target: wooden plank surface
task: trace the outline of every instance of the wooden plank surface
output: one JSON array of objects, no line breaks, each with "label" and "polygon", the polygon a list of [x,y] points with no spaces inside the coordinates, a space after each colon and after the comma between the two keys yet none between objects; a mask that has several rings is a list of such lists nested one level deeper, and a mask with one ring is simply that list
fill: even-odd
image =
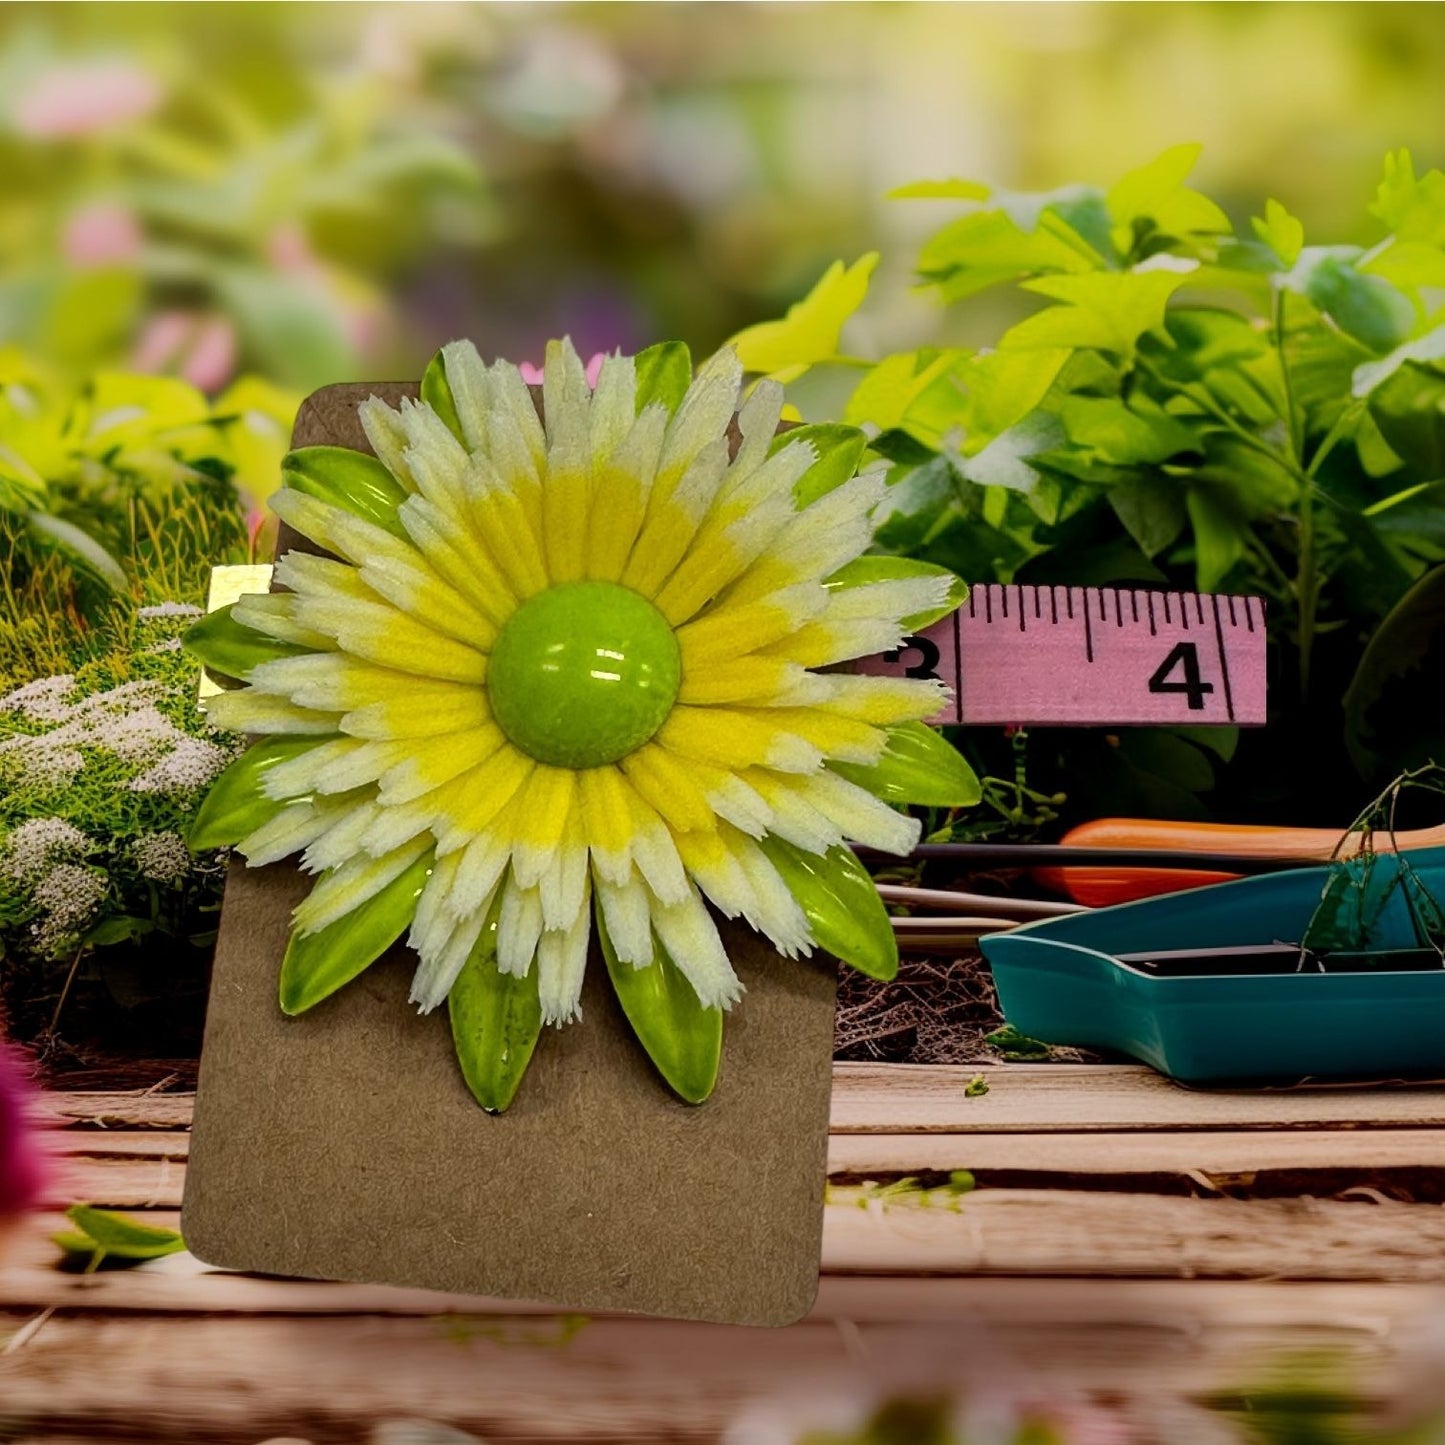
[{"label": "wooden plank surface", "polygon": [[[125,1439],[198,1445],[275,1438],[362,1442],[379,1419],[406,1417],[457,1426],[493,1443],[577,1439],[594,1442],[714,1442],[751,1407],[802,1398],[846,1399],[903,1381],[918,1389],[937,1383],[1037,1399],[1043,1378],[1054,1392],[1112,1396],[1120,1414],[1164,1398],[1210,1392],[1261,1376],[1258,1353],[1264,1337],[1297,1352],[1334,1345],[1335,1337],[1307,1324],[1258,1334],[1236,1328],[1161,1335],[1155,1327],[1057,1325],[1043,1315],[1014,1331],[967,1322],[836,1326],[811,1321],[778,1333],[639,1320],[598,1320],[569,1332],[536,1320],[382,1317],[237,1319],[214,1316],[184,1322],[79,1316],[49,1319],[18,1354],[0,1360],[0,1382],[9,1419],[44,1421],[47,1442],[62,1433],[85,1439]],[[1410,1382],[1408,1361],[1385,1340],[1354,1340],[1348,1361],[1373,1371],[1374,1394],[1393,1394]],[[1188,1444],[1178,1435],[1132,1437]]]},{"label": "wooden plank surface", "polygon": [[[987,1183],[991,1175],[1058,1175],[1065,1187],[1090,1187],[1090,1178],[1121,1179],[1133,1176],[1163,1176],[1186,1181],[1207,1192],[1258,1182],[1262,1176],[1308,1174],[1320,1178],[1296,1182],[1298,1190],[1315,1183],[1314,1192],[1333,1193],[1348,1187],[1351,1176],[1379,1176],[1401,1171],[1445,1171],[1445,1133],[1431,1130],[1358,1130],[1324,1129],[1283,1132],[1247,1131],[1152,1132],[1105,1134],[1007,1134],[833,1135],[829,1143],[829,1175],[840,1180],[882,1180],[970,1171]],[[58,1207],[79,1199],[118,1208],[179,1208],[185,1179],[185,1135],[172,1132],[105,1133],[73,1131],[60,1135],[63,1151],[52,1172],[49,1200]]]},{"label": "wooden plank surface", "polygon": [[[1390,1086],[1323,1086],[1249,1090],[1187,1089],[1144,1067],[1132,1065],[1004,1064],[981,1066],[882,1065],[844,1062],[835,1064],[831,1126],[833,1133],[1044,1132],[1338,1128],[1445,1128],[1445,1084],[1438,1082],[1401,1083]],[[43,1096],[41,1117],[58,1126],[173,1131],[189,1127],[193,1095],[178,1093],[74,1093]],[[980,1078],[987,1091],[968,1096],[966,1088]]]}]

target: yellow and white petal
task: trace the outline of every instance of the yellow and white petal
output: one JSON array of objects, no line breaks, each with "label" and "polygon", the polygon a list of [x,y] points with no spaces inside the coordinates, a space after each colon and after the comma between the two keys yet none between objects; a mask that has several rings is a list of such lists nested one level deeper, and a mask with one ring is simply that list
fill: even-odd
[{"label": "yellow and white petal", "polygon": [[615,955],[622,962],[635,967],[646,967],[654,961],[654,951],[650,907],[651,894],[635,870],[629,868],[625,880],[618,884],[594,869],[593,884],[600,907],[602,920]]},{"label": "yellow and white petal", "polygon": [[579,911],[585,911],[587,897],[588,857],[580,800],[574,795],[562,836],[538,882],[546,928],[553,930],[569,928]]},{"label": "yellow and white petal", "polygon": [[857,720],[884,727],[907,721],[924,720],[934,716],[948,703],[948,690],[942,680],[883,677],[834,673],[825,675],[805,674],[811,682],[806,700],[808,706],[842,714]]},{"label": "yellow and white petal", "polygon": [[528,501],[529,496],[506,482],[490,461],[479,454],[471,459],[468,475],[469,500],[467,525],[478,544],[492,560],[512,593],[521,600],[536,594],[549,584],[542,539],[541,496],[539,491]]},{"label": "yellow and white petal", "polygon": [[349,735],[364,738],[427,737],[488,727],[492,720],[485,690],[461,685],[434,685],[408,694],[394,695],[386,701],[371,703],[343,714],[339,730]]},{"label": "yellow and white petal", "polygon": [[[407,758],[412,745],[408,740],[364,741],[341,756],[339,746],[335,756],[329,757],[324,768],[317,773],[313,784],[315,791],[321,794],[334,794],[372,785]],[[270,775],[274,778],[281,768],[299,760],[288,760],[288,764],[278,765]]]},{"label": "yellow and white petal", "polygon": [[820,584],[810,581],[745,606],[716,604],[676,631],[684,676],[749,653],[779,647],[795,635],[828,606],[828,594]]},{"label": "yellow and white petal", "polygon": [[404,398],[399,413],[408,438],[404,459],[419,492],[448,514],[464,513],[465,495],[464,477],[469,453],[430,406]]},{"label": "yellow and white petal", "polygon": [[357,802],[341,811],[331,826],[308,846],[302,856],[301,865],[304,871],[315,874],[337,867],[362,851],[362,839],[371,825],[378,819],[382,810],[380,804],[373,800]]},{"label": "yellow and white petal", "polygon": [[755,655],[747,655],[719,662],[684,675],[677,700],[686,705],[698,706],[744,703],[759,706],[797,697],[799,690],[815,679],[798,665],[781,658]]},{"label": "yellow and white petal", "polygon": [[483,908],[494,895],[510,862],[511,846],[504,822],[500,822],[496,827],[473,838],[463,849],[445,856],[458,860],[454,885],[444,905],[449,913],[458,916]]},{"label": "yellow and white petal", "polygon": [[320,878],[309,895],[293,911],[293,921],[298,932],[303,935],[317,932],[343,917],[378,893],[430,850],[430,838],[418,838],[391,853],[378,858],[360,855]]},{"label": "yellow and white petal", "polygon": [[443,811],[434,825],[440,854],[444,854],[465,846],[494,822],[538,765],[508,743],[471,771],[449,785],[451,791]]},{"label": "yellow and white petal", "polygon": [[651,742],[631,753],[620,764],[623,772],[637,793],[651,806],[674,833],[696,829],[711,829],[715,823],[715,814],[689,765],[657,742]]},{"label": "yellow and white petal", "polygon": [[656,491],[659,500],[665,499],[701,452],[725,434],[736,408],[741,384],[742,370],[735,353],[726,348],[716,354],[701,368],[669,424],[659,466]]},{"label": "yellow and white petal", "polygon": [[830,594],[828,605],[820,620],[845,621],[879,618],[900,622],[904,618],[917,613],[936,610],[946,605],[954,580],[950,575],[940,575],[878,582],[856,587],[837,589]]},{"label": "yellow and white petal", "polygon": [[424,950],[417,948],[420,960],[413,977],[409,998],[423,1014],[430,1012],[446,999],[474,948],[486,923],[486,911],[479,911],[454,922],[450,932],[442,944]]},{"label": "yellow and white petal", "polygon": [[404,455],[408,442],[407,433],[400,414],[374,395],[359,406],[359,419],[373,451],[377,458],[406,490],[415,492],[416,488]]},{"label": "yellow and white petal", "polygon": [[742,780],[763,798],[769,810],[768,830],[805,851],[820,854],[842,841],[842,830],[803,796],[799,789],[799,779],[752,769],[742,775]]},{"label": "yellow and white petal", "polygon": [[654,929],[661,944],[692,986],[703,1006],[728,1008],[741,997],[743,989],[728,958],[715,924],[696,886],[689,884],[685,898],[675,903],[667,903],[654,899],[651,910]]},{"label": "yellow and white petal", "polygon": [[342,649],[369,662],[415,675],[478,685],[485,679],[486,657],[480,650],[443,635],[386,603],[321,597],[304,598],[296,611],[301,622],[335,638]]},{"label": "yellow and white petal", "polygon": [[646,517],[649,492],[667,422],[667,411],[655,402],[644,409],[611,460],[597,464],[594,490],[597,503],[593,509],[586,561],[587,576],[597,580],[616,581],[622,576]]},{"label": "yellow and white petal", "polygon": [[586,905],[584,891],[584,904],[566,929],[547,929],[541,936],[536,951],[539,997],[544,1023],[561,1025],[581,1017],[580,1000],[591,933],[591,913]]},{"label": "yellow and white petal", "polygon": [[338,714],[299,707],[284,698],[262,693],[248,687],[219,693],[207,698],[205,705],[206,717],[217,727],[240,733],[261,734],[312,735],[323,736],[338,731]]},{"label": "yellow and white petal", "polygon": [[324,599],[347,599],[376,602],[377,595],[362,581],[355,567],[339,560],[296,551],[288,551],[277,560],[274,569],[274,582],[297,594],[296,615],[300,618],[303,600]]},{"label": "yellow and white petal", "polygon": [[517,366],[498,360],[491,369],[495,413],[488,418],[487,439],[488,453],[513,483],[521,481],[524,475],[521,471],[514,473],[502,466],[504,456],[511,458],[514,442],[521,456],[529,461],[531,479],[535,482],[542,474],[546,456],[546,438],[532,395]]},{"label": "yellow and white petal", "polygon": [[591,465],[594,469],[611,459],[633,427],[635,421],[636,375],[634,358],[614,353],[604,357],[591,403],[588,445]]},{"label": "yellow and white petal", "polygon": [[720,494],[721,499],[728,499],[739,485],[750,478],[766,461],[777,431],[785,398],[783,387],[775,381],[765,378],[755,384],[737,411],[737,424],[741,439]]},{"label": "yellow and white petal", "polygon": [[422,496],[412,496],[402,503],[398,513],[403,526],[413,542],[435,572],[461,594],[469,598],[475,607],[499,628],[516,608],[518,599],[493,556],[476,539],[471,529],[460,532],[439,509]]},{"label": "yellow and white petal", "polygon": [[333,824],[338,814],[336,808],[305,801],[293,803],[283,808],[238,843],[235,848],[247,861],[250,866],[259,867],[278,861],[305,848]]},{"label": "yellow and white petal", "polygon": [[736,856],[727,846],[715,828],[676,835],[678,851],[690,878],[719,912],[728,919],[754,915],[759,911],[755,889]]},{"label": "yellow and white petal", "polygon": [[360,840],[360,850],[374,856],[380,856],[402,845],[421,833],[429,831],[446,806],[448,793],[445,787],[405,804],[382,804]]},{"label": "yellow and white petal", "polygon": [[296,620],[295,614],[299,599],[289,594],[245,594],[231,607],[234,621],[275,639],[318,650],[326,650],[335,648],[334,640],[312,629],[302,627]]},{"label": "yellow and white petal", "polygon": [[316,793],[320,782],[334,766],[345,761],[366,745],[362,741],[346,738],[336,738],[307,749],[295,756],[278,762],[266,771],[261,780],[261,791],[265,797],[277,801],[307,796]]},{"label": "yellow and white petal", "polygon": [[633,834],[633,815],[629,787],[616,765],[607,765],[579,772],[577,782],[583,832],[592,855],[593,865],[600,876],[619,886],[626,882],[631,870],[631,842]]},{"label": "yellow and white petal", "polygon": [[515,820],[514,874],[520,887],[531,888],[536,885],[551,862],[552,855],[562,839],[576,790],[576,773],[570,769],[539,764],[525,784],[525,793],[519,803]]},{"label": "yellow and white petal", "polygon": [[756,913],[747,915],[748,922],[771,940],[776,948],[787,957],[807,956],[812,952],[813,940],[806,917],[800,905],[774,866],[753,840],[734,829],[724,826],[720,831],[724,842],[734,854],[753,887]]},{"label": "yellow and white petal", "polygon": [[770,756],[759,760],[779,771],[808,772],[814,770],[799,766],[787,767],[777,759],[800,743],[826,758],[866,764],[875,763],[886,748],[887,736],[884,730],[843,714],[814,708],[776,707],[739,709],[697,709],[698,712],[727,712],[729,721],[745,719],[756,725],[774,730],[777,739],[787,739],[786,743],[775,741]]},{"label": "yellow and white petal", "polygon": [[524,978],[529,972],[543,928],[543,915],[540,895],[537,889],[520,887],[514,875],[510,875],[502,886],[501,905],[498,926],[498,968],[501,973]]},{"label": "yellow and white petal", "polygon": [[581,360],[568,340],[548,343],[544,372],[544,411],[548,448],[547,472],[543,488],[542,509],[546,559],[549,578],[554,584],[582,578],[588,542],[590,503],[590,415],[591,393]]},{"label": "yellow and white petal", "polygon": [[441,349],[443,369],[466,446],[472,451],[484,448],[486,441],[485,420],[493,405],[493,388],[488,368],[480,357],[474,344],[466,339],[446,343]]},{"label": "yellow and white petal", "polygon": [[[344,653],[333,652],[276,659],[259,665],[252,671],[251,686],[258,691],[288,697],[295,705],[327,711],[345,712],[395,697],[399,691],[416,689],[417,680],[397,671],[366,663]],[[480,690],[442,682],[433,682],[425,689],[447,698],[465,692],[472,695]]]},{"label": "yellow and white petal", "polygon": [[907,854],[918,842],[922,826],[920,820],[902,814],[862,788],[829,771],[825,771],[797,783],[800,795],[828,818],[846,838],[856,843],[898,855]]},{"label": "yellow and white petal", "polygon": [[489,722],[477,728],[430,737],[401,739],[374,745],[389,747],[398,758],[379,778],[381,799],[388,804],[403,804],[417,799],[468,772],[498,752],[506,742],[499,728]]},{"label": "yellow and white petal", "polygon": [[693,540],[725,472],[727,460],[727,441],[720,439],[701,449],[675,487],[664,497],[655,490],[649,499],[646,519],[620,581],[647,598],[655,597],[686,553]]},{"label": "yellow and white petal", "polygon": [[758,649],[765,655],[786,659],[808,668],[824,667],[897,648],[904,640],[904,629],[890,618],[828,619],[817,618],[806,623],[781,640],[771,641]]},{"label": "yellow and white petal", "polygon": [[685,872],[671,832],[653,808],[624,780],[623,784],[632,816],[631,854],[635,866],[655,896],[668,902],[679,902],[685,896],[687,887]]},{"label": "yellow and white petal", "polygon": [[[757,765],[789,773],[809,773],[821,767],[825,752],[795,729],[793,711],[776,718],[768,712],[729,707],[693,707],[676,705],[656,735],[657,741],[677,754],[722,768],[739,769]],[[846,724],[842,722],[828,734],[830,739],[843,736]],[[819,737],[826,731],[819,725],[811,729]],[[877,749],[883,749],[882,734]]]}]

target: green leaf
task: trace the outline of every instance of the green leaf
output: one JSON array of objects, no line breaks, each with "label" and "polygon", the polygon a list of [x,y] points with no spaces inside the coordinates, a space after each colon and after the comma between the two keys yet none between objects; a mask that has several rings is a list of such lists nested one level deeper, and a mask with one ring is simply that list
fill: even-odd
[{"label": "green leaf", "polygon": [[1421,480],[1433,480],[1445,477],[1445,375],[1434,369],[1407,362],[1372,390],[1368,403],[1371,416],[1386,441]]},{"label": "green leaf", "polygon": [[1126,174],[1108,191],[1107,206],[1111,219],[1125,234],[1139,231],[1143,222],[1151,223],[1150,229],[1172,236],[1185,237],[1196,234],[1227,234],[1232,230],[1227,215],[1210,199],[1184,185],[1203,149],[1199,144],[1182,144],[1168,148],[1153,160]]},{"label": "green leaf", "polygon": [[811,854],[770,834],[759,845],[803,910],[817,945],[871,978],[888,981],[897,976],[898,945],[888,915],[870,875],[850,849],[839,844],[823,855]]},{"label": "green leaf", "polygon": [[1285,267],[1292,267],[1298,258],[1304,242],[1303,224],[1276,200],[1270,198],[1266,204],[1265,218],[1253,218],[1251,224],[1256,236],[1271,249]]},{"label": "green leaf", "polygon": [[1235,509],[1233,496],[1225,489],[1197,482],[1186,487],[1185,500],[1194,535],[1197,585],[1201,591],[1209,591],[1218,587],[1233,568],[1243,557],[1247,549],[1248,521]]},{"label": "green leaf", "polygon": [[235,845],[287,805],[266,797],[261,789],[266,772],[278,764],[328,740],[313,736],[269,737],[254,744],[224,770],[210,786],[191,824],[187,840],[192,851],[197,852]]},{"label": "green leaf", "polygon": [[1120,398],[1071,395],[1059,402],[1059,416],[1072,444],[1087,451],[1093,458],[1121,467],[1162,463],[1181,453],[1203,451],[1192,430],[1141,392],[1129,404]]},{"label": "green leaf", "polygon": [[1439,680],[1445,667],[1445,567],[1437,566],[1415,583],[1380,624],[1367,645],[1344,697],[1345,738],[1353,761],[1365,779],[1382,779],[1430,761],[1445,762],[1445,715],[1438,703]]},{"label": "green leaf", "polygon": [[156,925],[150,918],[117,915],[105,919],[87,932],[82,942],[97,947],[105,947],[134,940],[153,932]]},{"label": "green leaf", "polygon": [[671,341],[653,345],[640,352],[635,359],[636,379],[636,409],[639,413],[652,402],[661,402],[671,414],[676,411],[691,384],[693,373],[689,348],[683,342]]},{"label": "green leaf", "polygon": [[1377,353],[1387,353],[1408,338],[1415,321],[1415,309],[1410,300],[1385,278],[1362,271],[1353,263],[1363,254],[1355,247],[1306,247],[1280,283],[1305,296],[1321,311],[1327,315],[1346,333]]},{"label": "green leaf", "polygon": [[1184,489],[1176,478],[1150,475],[1137,481],[1121,483],[1110,488],[1107,499],[1118,518],[1146,556],[1155,557],[1179,538],[1188,521]]},{"label": "green leaf", "polygon": [[282,462],[282,472],[285,485],[364,519],[400,538],[407,539],[407,534],[399,518],[398,509],[409,494],[375,456],[347,448],[334,446],[313,446],[289,452]]},{"label": "green leaf", "polygon": [[982,486],[995,486],[1026,493],[1033,491],[1040,481],[1039,471],[1031,464],[1033,459],[1058,447],[1066,438],[1059,417],[1040,409],[988,442],[978,453],[960,458],[955,465],[966,479]]},{"label": "green leaf", "polygon": [[1051,1046],[1022,1033],[1012,1025],[1006,1025],[985,1036],[984,1042],[994,1049],[1007,1061],[1035,1061],[1049,1059],[1051,1052]]},{"label": "green leaf", "polygon": [[951,579],[947,600],[939,607],[902,619],[902,625],[910,632],[918,632],[957,609],[968,596],[968,585],[947,568],[909,558],[870,554],[858,558],[841,568],[825,581],[824,586],[830,589],[845,589],[879,582],[905,580],[923,577],[947,577]]},{"label": "green leaf", "polygon": [[1402,148],[1385,156],[1382,177],[1371,212],[1402,240],[1437,246],[1445,245],[1445,174],[1436,168],[1417,180],[1411,152]]},{"label": "green leaf", "polygon": [[885,752],[876,764],[867,765],[833,762],[830,769],[890,804],[954,808],[971,807],[982,799],[981,785],[973,769],[951,743],[927,723],[909,722],[889,728]]},{"label": "green leaf", "polygon": [[88,570],[115,592],[128,590],[129,582],[124,569],[103,546],[75,524],[44,511],[32,511],[24,516],[28,529],[70,560]]},{"label": "green leaf", "polygon": [[[855,426],[869,424],[882,431],[903,428],[925,440],[936,440],[933,424],[919,427],[912,414],[919,401],[935,384],[950,377],[951,373],[969,354],[956,348],[939,351],[927,349],[893,355],[881,361],[867,372],[852,393],[844,411],[844,421]],[[957,387],[948,387],[954,407],[964,400]]]},{"label": "green leaf", "polygon": [[902,552],[910,552],[923,544],[957,499],[956,474],[950,461],[945,457],[938,457],[925,465],[911,469],[890,485],[874,513],[875,539],[880,545]]},{"label": "green leaf", "polygon": [[500,972],[496,960],[496,917],[489,921],[446,999],[456,1055],[468,1087],[480,1105],[488,1112],[501,1113],[511,1105],[532,1057],[543,1024],[538,991],[538,976],[535,966],[524,979]]},{"label": "green leaf", "polygon": [[232,614],[233,604],[228,604],[207,614],[188,629],[183,636],[184,649],[211,671],[231,678],[248,679],[253,669],[265,662],[303,655],[310,650],[298,645],[277,640],[235,621]]},{"label": "green leaf", "polygon": [[1024,288],[1064,303],[1033,315],[1006,332],[999,349],[1054,348],[1095,348],[1131,358],[1140,335],[1163,327],[1168,300],[1188,279],[1186,271],[1157,270],[1040,277],[1023,283]]},{"label": "green leaf", "polygon": [[1351,394],[1357,398],[1369,396],[1391,377],[1407,362],[1429,363],[1445,360],[1445,324],[1401,345],[1380,360],[1362,364],[1355,368],[1351,381]]},{"label": "green leaf", "polygon": [[1065,226],[1061,235],[1043,229],[1027,233],[1000,210],[969,214],[947,225],[923,246],[917,266],[922,277],[938,285],[944,301],[960,301],[998,284],[1041,273],[1073,273],[1094,271],[1100,263],[1089,247],[1070,242],[1071,231]]},{"label": "green leaf", "polygon": [[869,280],[880,256],[872,251],[847,268],[841,260],[834,263],[805,298],[791,307],[783,319],[754,324],[734,337],[732,343],[746,371],[777,376],[781,380],[794,379],[811,366],[837,357],[842,326],[858,309],[867,295]]},{"label": "green leaf", "polygon": [[691,984],[654,937],[652,964],[639,968],[618,960],[599,909],[597,927],[604,961],[620,1004],[641,1044],[666,1082],[686,1103],[700,1104],[714,1092],[720,1066],[723,1032],[723,1011],[719,1007],[703,1008]]},{"label": "green leaf", "polygon": [[456,408],[455,402],[446,373],[443,353],[439,350],[429,362],[424,372],[420,385],[420,399],[432,408],[456,438],[465,445],[465,439]]},{"label": "green leaf", "polygon": [[279,1003],[283,1012],[291,1016],[305,1012],[354,979],[401,937],[414,918],[417,901],[433,867],[433,855],[425,853],[378,893],[333,923],[315,933],[303,935],[293,930],[282,963],[279,986]]},{"label": "green leaf", "polygon": [[77,1227],[78,1233],[68,1232],[53,1236],[56,1243],[69,1252],[93,1255],[98,1251],[103,1255],[138,1262],[179,1252],[185,1248],[183,1237],[175,1230],[143,1224],[125,1215],[86,1204],[74,1204],[66,1211],[66,1215]]},{"label": "green leaf", "polygon": [[801,510],[854,477],[868,440],[858,427],[833,423],[801,425],[779,434],[772,443],[772,453],[799,441],[811,445],[818,458],[794,485],[794,497]]},{"label": "green leaf", "polygon": [[991,188],[984,183],[956,178],[942,180],[914,182],[889,190],[886,199],[928,199],[987,200],[991,193]]}]

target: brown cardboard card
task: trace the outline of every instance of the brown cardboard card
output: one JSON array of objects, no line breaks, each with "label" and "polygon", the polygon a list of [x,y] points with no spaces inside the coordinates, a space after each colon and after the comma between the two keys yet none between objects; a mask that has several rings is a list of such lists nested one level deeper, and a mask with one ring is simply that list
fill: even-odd
[{"label": "brown cardboard card", "polygon": [[[406,1000],[413,957],[400,945],[337,994],[296,1019],[280,1013],[276,984],[292,909],[308,885],[290,864],[254,870],[235,862],[228,881],[207,1017],[182,1222],[189,1247],[207,1262],[237,1270],[404,1285],[546,1302],[568,1310],[623,1310],[731,1323],[782,1325],[806,1313],[817,1291],[836,977],[831,958],[789,962],[745,928],[728,930],[727,946],[748,992],[728,1017],[720,1082],[710,1100],[693,1108],[673,1098],[632,1036],[593,948],[579,1023],[545,1031],[516,1100],[506,1115],[489,1116],[472,1100],[455,1062],[444,1008],[422,1018]],[[310,397],[297,421],[295,443],[365,447],[355,406],[373,391],[393,401],[415,388],[339,386]]]}]

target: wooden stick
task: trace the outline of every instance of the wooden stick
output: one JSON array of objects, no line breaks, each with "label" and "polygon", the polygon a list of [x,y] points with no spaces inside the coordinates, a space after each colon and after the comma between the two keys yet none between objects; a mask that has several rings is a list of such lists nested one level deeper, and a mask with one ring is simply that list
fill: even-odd
[{"label": "wooden stick", "polygon": [[971,909],[981,913],[995,913],[1003,917],[1022,918],[1058,917],[1088,911],[1088,906],[1047,900],[1012,898],[984,894],[898,885],[884,883],[876,886],[884,901],[921,907]]}]

